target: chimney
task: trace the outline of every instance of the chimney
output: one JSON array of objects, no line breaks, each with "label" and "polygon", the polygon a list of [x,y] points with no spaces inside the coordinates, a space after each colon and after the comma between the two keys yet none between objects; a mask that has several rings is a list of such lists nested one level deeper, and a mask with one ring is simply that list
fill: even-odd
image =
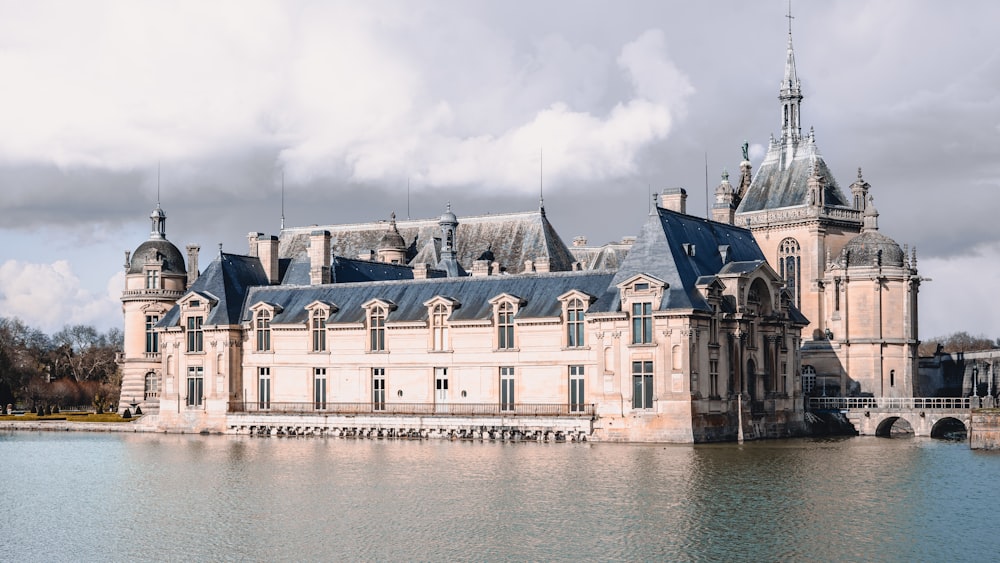
[{"label": "chimney", "polygon": [[308,254],[310,264],[310,285],[327,284],[331,282],[330,265],[331,267],[331,235],[329,231],[323,230],[312,231],[310,238]]},{"label": "chimney", "polygon": [[426,263],[417,263],[412,265],[413,273],[413,279],[425,279],[428,277],[429,265]]},{"label": "chimney", "polygon": [[251,232],[247,234],[249,249],[249,256],[254,257],[258,257],[257,247],[257,243],[258,239],[264,235],[264,233],[258,232]]},{"label": "chimney", "polygon": [[198,256],[199,256],[200,246],[193,244],[188,244],[186,248],[188,256],[187,279],[187,284],[189,287],[198,279],[199,275]]},{"label": "chimney", "polygon": [[588,241],[585,236],[580,235],[573,238],[572,243],[573,247],[585,247]]},{"label": "chimney", "polygon": [[490,260],[477,260],[473,262],[471,274],[473,277],[477,277],[486,276],[490,275]]},{"label": "chimney", "polygon": [[548,257],[541,257],[536,260],[535,265],[535,271],[538,273],[550,273],[550,263]]},{"label": "chimney", "polygon": [[534,271],[534,262],[530,260],[525,260],[524,265],[523,273],[529,273]]},{"label": "chimney", "polygon": [[686,214],[686,202],[687,196],[686,191],[682,188],[668,188],[661,193],[661,207],[673,211]]},{"label": "chimney", "polygon": [[260,235],[257,242],[257,256],[264,269],[269,283],[273,285],[279,283],[278,239],[277,236],[272,236]]}]

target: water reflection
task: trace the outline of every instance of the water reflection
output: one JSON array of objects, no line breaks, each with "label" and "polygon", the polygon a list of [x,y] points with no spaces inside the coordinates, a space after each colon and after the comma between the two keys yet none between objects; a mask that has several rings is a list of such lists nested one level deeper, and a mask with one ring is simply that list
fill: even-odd
[{"label": "water reflection", "polygon": [[221,560],[800,560],[921,560],[990,559],[1000,547],[987,518],[1000,498],[991,484],[1000,456],[971,452],[966,445],[914,438],[901,440],[865,438],[782,441],[702,446],[519,444],[318,438],[294,439],[175,435],[0,434],[0,518],[4,559]]}]

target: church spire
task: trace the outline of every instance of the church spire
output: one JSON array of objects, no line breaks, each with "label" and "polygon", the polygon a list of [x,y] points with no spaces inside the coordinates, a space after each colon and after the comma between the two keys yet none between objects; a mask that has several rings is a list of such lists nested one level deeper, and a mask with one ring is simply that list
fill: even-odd
[{"label": "church spire", "polygon": [[791,14],[791,3],[789,0],[789,10],[786,16],[789,21],[787,51],[784,75],[779,92],[779,97],[782,107],[782,132],[781,141],[784,148],[794,147],[798,142],[801,136],[800,105],[803,98],[801,91],[801,85],[797,75],[793,45],[791,23],[794,18]]}]

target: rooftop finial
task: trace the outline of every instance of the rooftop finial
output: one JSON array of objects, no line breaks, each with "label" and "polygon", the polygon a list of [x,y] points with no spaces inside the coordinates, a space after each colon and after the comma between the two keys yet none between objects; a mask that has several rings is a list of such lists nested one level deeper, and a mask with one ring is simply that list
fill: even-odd
[{"label": "rooftop finial", "polygon": [[539,179],[540,199],[540,213],[544,216],[545,212],[544,205],[543,182],[543,148],[540,147],[539,153],[540,157]]},{"label": "rooftop finial", "polygon": [[281,218],[280,227],[283,231],[285,227],[284,201],[285,186],[284,177],[284,172],[282,169],[281,178]]}]

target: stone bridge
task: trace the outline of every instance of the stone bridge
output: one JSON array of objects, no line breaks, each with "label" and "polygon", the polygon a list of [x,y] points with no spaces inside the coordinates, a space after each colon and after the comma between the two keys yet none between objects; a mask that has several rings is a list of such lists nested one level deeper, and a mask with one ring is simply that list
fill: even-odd
[{"label": "stone bridge", "polygon": [[915,436],[928,437],[943,437],[952,432],[969,432],[973,408],[992,406],[992,399],[988,397],[934,398],[844,397],[814,397],[809,400],[809,408],[813,411],[835,411],[843,413],[861,435],[889,436],[894,430],[900,432],[912,432]]}]

